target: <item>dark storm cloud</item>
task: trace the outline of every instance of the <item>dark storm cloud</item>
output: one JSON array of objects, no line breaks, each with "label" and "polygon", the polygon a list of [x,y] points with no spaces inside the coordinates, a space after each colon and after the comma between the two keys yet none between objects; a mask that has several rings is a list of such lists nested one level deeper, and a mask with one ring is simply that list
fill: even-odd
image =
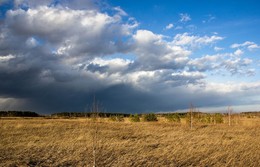
[{"label": "dark storm cloud", "polygon": [[97,71],[101,73],[105,73],[108,69],[110,67],[106,66],[102,66],[94,64],[90,63],[92,64],[90,64],[87,66],[87,70],[93,72],[97,72]]},{"label": "dark storm cloud", "polygon": [[[259,92],[259,88],[253,91],[258,85],[250,84],[244,92],[245,85],[211,85],[207,83],[205,71],[214,71],[222,68],[232,73],[239,73],[251,63],[250,59],[241,59],[231,54],[227,55],[207,56],[196,59],[191,59],[192,49],[204,45],[208,45],[223,38],[216,36],[207,37],[191,36],[187,33],[178,35],[170,42],[167,37],[145,30],[137,30],[138,23],[132,18],[128,18],[127,14],[120,8],[105,7],[114,12],[105,12],[101,10],[99,1],[52,1],[48,0],[38,1],[26,0],[22,1],[13,1],[15,8],[7,11],[6,16],[0,24],[0,104],[4,105],[6,109],[27,109],[45,113],[65,111],[84,111],[87,106],[91,105],[94,94],[106,111],[135,113],[142,112],[169,111],[187,108],[190,102],[194,102],[199,107],[225,105],[235,101],[233,97],[249,96],[254,92]],[[125,58],[125,53],[134,55],[133,59]]]}]

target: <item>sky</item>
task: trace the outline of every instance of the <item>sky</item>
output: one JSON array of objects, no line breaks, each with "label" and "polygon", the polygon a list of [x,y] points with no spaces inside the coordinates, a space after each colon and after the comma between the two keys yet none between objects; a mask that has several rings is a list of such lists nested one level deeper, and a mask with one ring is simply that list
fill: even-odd
[{"label": "sky", "polygon": [[228,106],[232,106],[235,112],[260,110],[260,37],[259,33],[260,21],[260,2],[256,0],[238,0],[234,1],[214,0],[167,0],[163,1],[155,0],[144,1],[130,0],[108,0],[104,1],[94,0],[0,0],[0,110],[29,110],[44,114],[59,112],[86,111],[91,105],[94,96],[102,106],[103,110],[108,112],[139,113],[184,111],[188,109],[191,103],[202,112],[226,112]]}]

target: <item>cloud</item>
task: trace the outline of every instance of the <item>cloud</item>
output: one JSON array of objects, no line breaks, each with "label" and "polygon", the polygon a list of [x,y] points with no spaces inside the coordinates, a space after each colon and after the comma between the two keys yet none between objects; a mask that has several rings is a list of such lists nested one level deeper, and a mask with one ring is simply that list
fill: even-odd
[{"label": "cloud", "polygon": [[45,6],[62,7],[79,10],[88,9],[93,9],[97,10],[100,8],[98,7],[102,5],[99,1],[91,0],[72,0],[74,1],[66,0],[59,1],[51,0],[37,0],[39,1],[31,0],[14,0],[14,6],[17,8],[35,8],[41,6]]},{"label": "cloud", "polygon": [[240,44],[236,43],[233,44],[229,47],[234,49],[237,48],[246,48],[250,51],[252,51],[256,49],[259,49],[260,47],[259,45],[255,44],[255,43],[250,41],[246,41],[246,42]]},{"label": "cloud", "polygon": [[192,71],[199,71],[203,72],[211,70],[215,70],[215,69],[219,68],[222,60],[222,58],[224,55],[216,54],[218,55],[208,55],[198,58],[194,58],[196,59],[191,60],[188,62],[189,68]]},{"label": "cloud", "polygon": [[234,53],[234,55],[239,56],[240,56],[245,53],[240,49],[237,49]]},{"label": "cloud", "polygon": [[252,72],[252,69],[244,68],[242,67],[246,67],[252,63],[252,60],[247,58],[243,59],[237,58],[233,59],[229,59],[223,62],[222,64],[232,75],[237,74],[247,75],[251,76],[249,75],[254,75],[254,69]]},{"label": "cloud", "polygon": [[[132,25],[126,24],[122,25],[120,20],[115,16],[111,16],[92,10],[88,10],[82,11],[63,8],[57,8],[42,6],[35,9],[30,9],[26,11],[20,9],[7,12],[7,25],[9,30],[21,37],[26,36],[30,39],[33,40],[31,36],[35,36],[44,43],[52,44],[52,49],[57,51],[58,54],[76,56],[84,56],[89,57],[97,55],[112,54],[119,51],[127,50],[128,46],[122,41],[127,37]],[[78,35],[79,32],[82,35]]]},{"label": "cloud", "polygon": [[[94,58],[94,59],[90,61],[86,64],[84,65],[86,70],[94,72],[98,72],[97,71],[102,74],[109,74],[111,75],[119,73],[125,73],[123,72],[129,68],[127,67],[133,63],[133,61],[127,59],[117,58],[110,59]],[[84,67],[83,66],[83,64],[80,64],[80,68]]]},{"label": "cloud", "polygon": [[27,46],[33,48],[31,47],[36,47],[39,43],[38,42],[34,37],[31,37],[26,40],[26,44]]},{"label": "cloud", "polygon": [[128,14],[122,9],[118,6],[119,7],[114,7],[114,11],[115,9],[117,11],[119,15],[123,16],[127,16]]},{"label": "cloud", "polygon": [[6,97],[0,97],[0,102],[1,106],[0,109],[1,111],[10,110],[16,110],[17,108],[24,107],[22,106],[28,105],[25,99],[12,98]]},{"label": "cloud", "polygon": [[169,24],[164,28],[168,30],[173,28],[175,26],[171,23]]},{"label": "cloud", "polygon": [[154,34],[153,32],[146,30],[138,30],[133,36],[133,38],[135,42],[135,52],[137,56],[138,54],[135,64],[138,64],[139,68],[148,70],[162,68],[174,68],[172,69],[184,68],[185,64],[187,61],[188,57],[191,53],[190,51],[183,48],[179,46],[173,45],[172,46],[172,42],[170,42],[166,41],[164,36],[159,34]]},{"label": "cloud", "polygon": [[8,61],[16,57],[10,54],[5,56],[0,56],[0,62]]},{"label": "cloud", "polygon": [[246,48],[249,48],[247,49],[251,51],[256,49],[260,49],[260,46],[256,44],[251,44],[253,45],[250,45]]},{"label": "cloud", "polygon": [[163,37],[165,36],[161,35],[158,35],[153,33],[153,32],[146,30],[137,30],[136,34],[134,34],[133,38],[140,44],[147,44],[154,43],[159,44],[163,42]]},{"label": "cloud", "polygon": [[[77,10],[60,6],[44,6],[42,3],[27,10],[18,9],[8,10],[5,20],[5,25],[0,28],[0,53],[1,57],[0,66],[0,79],[8,82],[1,82],[0,86],[1,92],[0,96],[16,97],[19,99],[26,99],[30,104],[25,104],[30,107],[45,110],[49,98],[58,103],[53,105],[52,112],[60,106],[60,110],[64,102],[73,101],[72,97],[66,97],[68,91],[73,96],[81,97],[90,93],[110,86],[117,83],[118,77],[116,73],[123,70],[130,62],[124,59],[102,60],[100,57],[119,52],[123,53],[127,51],[130,47],[127,41],[129,34],[135,25],[127,23],[122,23],[120,18],[116,15],[108,15],[92,9],[82,10]],[[82,104],[83,100],[79,100],[81,105],[74,110],[82,109]],[[58,98],[61,94],[65,98]],[[36,87],[30,87],[34,83]],[[76,107],[72,104],[70,108]],[[16,82],[20,84],[18,88]],[[125,65],[121,65],[125,62]]]},{"label": "cloud", "polygon": [[[217,34],[211,36],[185,33],[167,36],[145,29],[140,29],[137,20],[129,15],[120,7],[113,7],[94,1],[84,1],[80,0],[72,1],[41,1],[21,0],[16,2],[13,9],[8,10],[0,26],[0,105],[6,109],[31,110],[43,113],[49,113],[63,111],[83,111],[87,104],[91,104],[94,93],[97,98],[109,112],[145,112],[168,111],[187,108],[191,101],[198,106],[220,106],[238,103],[239,99],[252,99],[259,90],[258,84],[254,83],[244,83],[244,86],[233,84],[221,89],[222,83],[212,83],[207,76],[211,73],[245,76],[255,75],[258,71],[253,68],[254,61],[245,57],[240,57],[244,49],[236,47],[236,52],[202,56],[195,52],[205,46],[210,46],[206,49],[213,49],[214,44],[225,39]],[[189,14],[182,14],[184,23],[191,20]],[[255,43],[250,43],[247,47],[256,48]],[[220,50],[216,46],[214,50]]]},{"label": "cloud", "polygon": [[191,18],[189,14],[185,13],[180,13],[179,16],[180,16],[180,20],[178,21],[185,23],[183,22],[187,22],[191,20]]},{"label": "cloud", "polygon": [[224,48],[218,47],[215,46],[214,49],[216,52],[219,51],[224,50]]},{"label": "cloud", "polygon": [[188,33],[185,33],[181,34],[177,34],[174,38],[173,42],[175,45],[184,46],[198,47],[204,45],[208,45],[224,39],[224,37],[214,35],[212,36],[205,36],[199,37],[201,36],[189,35]]},{"label": "cloud", "polygon": [[237,44],[237,43],[231,45],[230,47],[233,48],[243,47],[252,45],[255,43],[248,41],[245,42],[241,44]]},{"label": "cloud", "polygon": [[240,83],[228,82],[224,84],[225,83],[217,83],[211,82],[213,83],[209,83],[206,88],[207,91],[218,90],[222,93],[229,94],[236,92],[237,95],[242,96],[244,94],[250,94],[254,96],[256,96],[259,91],[260,85],[260,83],[258,82],[242,82]]},{"label": "cloud", "polygon": [[[188,62],[188,66],[190,71],[196,71],[205,72],[209,71],[214,73],[218,73],[227,74],[227,72],[231,75],[241,75],[250,76],[255,75],[255,70],[251,68],[249,68],[253,61],[252,59],[247,58],[241,59],[238,54],[235,57],[233,53],[222,53],[224,54],[208,55],[198,58],[192,59]],[[240,51],[238,51],[239,53],[240,54]]]}]

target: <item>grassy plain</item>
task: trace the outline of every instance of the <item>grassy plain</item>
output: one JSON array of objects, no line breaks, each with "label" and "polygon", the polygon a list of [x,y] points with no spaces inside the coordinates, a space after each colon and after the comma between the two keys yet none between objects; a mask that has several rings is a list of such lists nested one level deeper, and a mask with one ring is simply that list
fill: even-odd
[{"label": "grassy plain", "polygon": [[260,118],[248,118],[242,117],[236,123],[229,127],[227,123],[214,125],[212,124],[196,124],[191,131],[183,119],[181,123],[173,123],[165,122],[162,118],[157,122],[140,122],[132,123],[126,120],[123,122],[112,122],[106,119],[102,118],[95,123],[91,119],[83,118],[72,119],[16,118],[4,118],[0,119],[0,166],[93,166],[93,133],[96,126],[97,128],[96,149],[96,158],[97,166],[114,166],[118,167],[137,166],[228,166],[260,166]]}]

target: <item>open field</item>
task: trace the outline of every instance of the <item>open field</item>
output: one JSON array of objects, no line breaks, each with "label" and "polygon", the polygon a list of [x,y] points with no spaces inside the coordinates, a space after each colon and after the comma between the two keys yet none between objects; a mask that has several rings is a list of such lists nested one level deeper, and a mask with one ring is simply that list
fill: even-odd
[{"label": "open field", "polygon": [[[0,123],[0,166],[93,166],[93,146],[96,146],[96,158],[97,166],[203,166],[260,166],[260,118],[243,118],[236,124],[229,127],[226,123],[214,125],[215,124],[196,124],[191,131],[182,119],[182,123],[168,123],[161,120],[157,122],[142,122],[132,123],[127,121],[121,122],[112,122],[103,118],[95,123],[90,119],[54,119],[34,118],[30,119],[16,118],[1,118]],[[93,144],[93,136],[96,135],[96,144]]]}]

